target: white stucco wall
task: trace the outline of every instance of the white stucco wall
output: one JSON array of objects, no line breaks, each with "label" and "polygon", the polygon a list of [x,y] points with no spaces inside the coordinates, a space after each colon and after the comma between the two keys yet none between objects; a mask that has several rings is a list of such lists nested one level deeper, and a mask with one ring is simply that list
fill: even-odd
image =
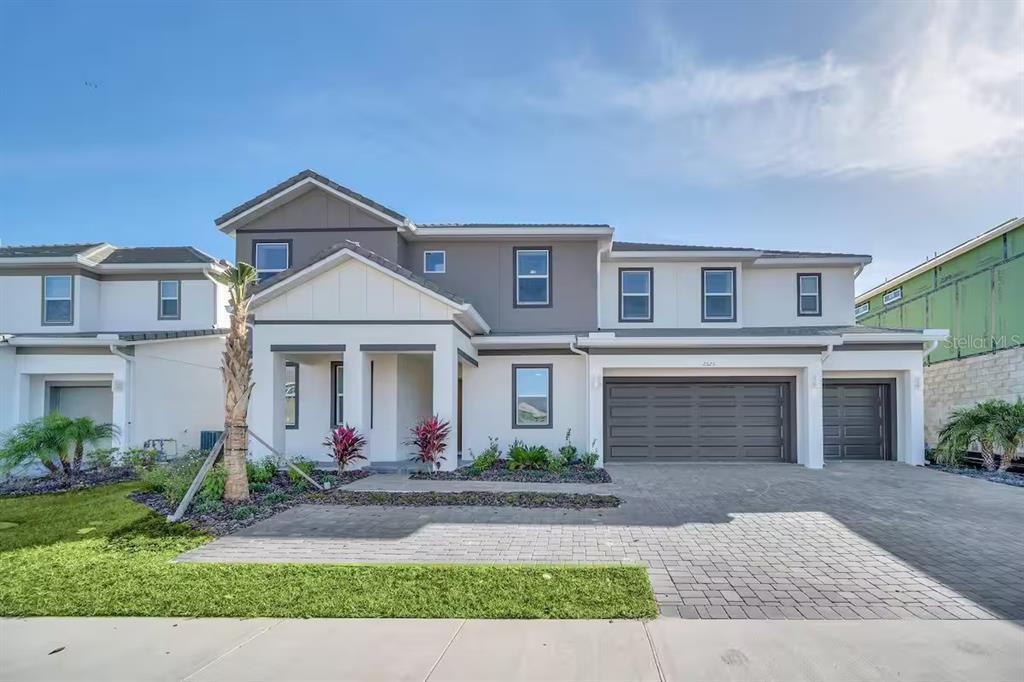
[{"label": "white stucco wall", "polygon": [[[43,279],[41,275],[18,275],[16,276],[0,276],[0,333],[55,332],[74,332],[82,330],[83,308],[82,282],[88,279],[78,276],[73,277],[74,295],[74,304],[73,325],[42,325],[42,283]],[[95,319],[95,303],[86,302],[84,306],[86,319]],[[87,286],[85,291],[95,293],[95,286]],[[93,280],[87,280],[94,285]]]},{"label": "white stucco wall", "polygon": [[[742,305],[745,325],[749,326],[854,325],[854,270],[850,268],[777,268],[749,267],[744,270],[742,283],[744,298]],[[797,273],[821,273],[822,315],[801,317],[797,313]]]},{"label": "white stucco wall", "polygon": [[89,328],[101,331],[204,329],[212,327],[217,322],[215,292],[219,287],[209,280],[184,280],[180,281],[181,311],[180,320],[158,319],[158,280],[136,281],[103,281],[99,283],[99,319],[95,326]]},{"label": "white stucco wall", "polygon": [[[405,443],[410,437],[410,430],[419,420],[432,414],[432,357],[415,355],[398,355],[396,365],[396,415],[393,453],[388,458],[386,452],[379,452],[379,459],[407,460],[413,455],[413,449]],[[455,435],[453,431],[450,448],[449,457],[455,452]],[[385,405],[379,404],[375,414],[384,414],[386,409]],[[383,440],[387,443],[386,435]]]}]

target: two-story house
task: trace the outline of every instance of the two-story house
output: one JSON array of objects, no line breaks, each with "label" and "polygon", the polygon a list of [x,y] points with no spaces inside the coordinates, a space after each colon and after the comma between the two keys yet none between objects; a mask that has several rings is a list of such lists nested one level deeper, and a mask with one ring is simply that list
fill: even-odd
[{"label": "two-story house", "polygon": [[116,444],[127,448],[158,439],[169,452],[200,446],[200,431],[223,429],[223,408],[219,357],[227,324],[227,290],[209,277],[225,265],[193,247],[157,247],[121,248],[105,243],[0,247],[0,402],[0,431],[55,410],[72,417],[87,416],[117,425],[120,435]]},{"label": "two-story house", "polygon": [[[372,463],[408,459],[407,433],[417,418],[433,413],[451,421],[461,455],[482,451],[493,436],[506,446],[515,439],[557,448],[570,430],[578,447],[595,447],[604,462],[667,462],[694,459],[797,462],[816,469],[830,459],[885,459],[923,464],[922,359],[946,334],[945,330],[865,328],[854,324],[854,280],[870,259],[868,255],[616,242],[608,225],[516,224],[422,224],[311,171],[303,171],[216,219],[217,227],[237,241],[236,259],[254,263],[261,277],[252,305],[255,388],[249,413],[251,428],[288,455],[325,456],[321,443],[330,427],[345,422],[366,434]],[[444,466],[457,465],[451,451]]]}]

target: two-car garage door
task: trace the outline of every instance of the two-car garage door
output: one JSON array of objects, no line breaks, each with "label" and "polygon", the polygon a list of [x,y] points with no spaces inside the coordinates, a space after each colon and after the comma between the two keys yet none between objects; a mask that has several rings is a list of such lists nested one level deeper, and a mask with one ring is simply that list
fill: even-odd
[{"label": "two-car garage door", "polygon": [[[793,386],[791,382],[771,380],[705,380],[608,378],[605,383],[605,457],[610,462],[704,460],[747,461],[794,461],[794,423]],[[824,455],[830,459],[890,459],[891,387],[885,383],[825,381],[823,397]]]}]

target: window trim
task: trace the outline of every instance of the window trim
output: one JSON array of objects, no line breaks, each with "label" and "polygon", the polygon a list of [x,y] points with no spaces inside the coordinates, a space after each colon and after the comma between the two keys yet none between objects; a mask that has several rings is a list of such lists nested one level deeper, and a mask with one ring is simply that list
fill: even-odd
[{"label": "window trim", "polygon": [[[425,250],[423,253],[423,266],[422,270],[424,274],[446,274],[446,250],[434,249],[432,250]],[[427,270],[427,258],[428,254],[442,254],[442,265],[440,270]]]},{"label": "window trim", "polygon": [[286,417],[285,424],[285,429],[298,429],[300,422],[300,367],[298,362],[292,361],[285,361],[285,368],[291,367],[295,367],[295,397],[294,424],[289,425]]},{"label": "window trim", "polygon": [[[333,361],[330,363],[331,379],[331,401],[332,401],[330,414],[331,426],[332,430],[342,425],[338,420],[338,416],[337,412],[339,392],[337,382],[337,369],[344,366],[344,361]],[[344,384],[343,382],[341,387],[342,409],[342,413],[344,410]]]},{"label": "window trim", "polygon": [[[181,280],[162,279],[157,281],[157,290],[158,320],[181,320],[182,292]],[[172,300],[162,296],[162,285],[166,282],[171,282],[176,284],[176,292],[177,310],[176,314],[172,316],[164,315],[162,303],[165,300]]]},{"label": "window trim", "polygon": [[[552,247],[548,246],[528,247],[518,247],[513,247],[512,280],[513,308],[552,308],[553,296],[553,260]],[[547,273],[545,277],[547,282],[547,300],[543,303],[519,303],[519,284],[520,276],[518,272],[518,258],[520,252],[543,252],[547,253]],[[537,279],[543,277],[538,275],[526,275],[522,277]]]},{"label": "window trim", "polygon": [[[855,315],[855,319],[864,316],[870,312],[870,300],[855,306],[854,311]],[[863,309],[861,312],[861,307]]]},{"label": "window trim", "polygon": [[[70,274],[41,275],[41,326],[73,326],[75,323],[75,276]],[[46,292],[46,283],[48,278],[59,278],[68,278],[70,282],[70,291],[69,298],[56,298],[48,299]],[[46,304],[48,300],[61,301],[66,300],[70,301],[68,321],[47,321],[46,312]]]},{"label": "window trim", "polygon": [[[737,321],[738,305],[738,294],[737,271],[737,267],[701,267],[701,319],[702,323],[733,323]],[[709,295],[706,291],[706,274],[709,272],[731,272],[732,276],[732,291],[731,295],[732,305],[732,314],[730,318],[718,317],[708,317],[706,308],[707,296]],[[723,296],[726,294],[709,294],[712,296]]]},{"label": "window trim", "polygon": [[882,299],[883,306],[902,300],[903,296],[902,291],[902,286],[899,286],[884,293]]},{"label": "window trim", "polygon": [[[524,363],[522,364],[512,364],[511,398],[512,406],[512,418],[511,429],[553,429],[553,363]],[[518,391],[517,386],[517,373],[518,369],[545,369],[548,374],[548,418],[546,424],[519,424],[517,418]]]},{"label": "window trim", "polygon": [[[802,273],[797,273],[796,277],[797,285],[797,313],[798,317],[821,317],[823,312],[822,277],[821,273],[806,272]],[[816,294],[817,308],[816,312],[803,312],[801,304],[801,300],[803,296],[809,296],[812,294],[803,294],[801,288],[801,280],[806,277],[814,278],[817,282],[817,292]]]},{"label": "window trim", "polygon": [[[254,239],[251,246],[252,256],[252,267],[256,270],[258,278],[260,270],[257,263],[258,246],[263,245],[285,245],[287,248],[287,262],[285,270],[276,270],[265,279],[268,280],[291,268],[293,261],[293,239]],[[258,279],[257,283],[262,281]]]},{"label": "window trim", "polygon": [[[652,323],[654,318],[654,290],[653,267],[642,268],[638,267],[623,267],[618,269],[618,286],[619,310],[618,321],[621,323]],[[624,293],[623,286],[624,274],[638,272],[646,273],[648,276],[648,290],[647,294],[630,294]],[[636,297],[647,296],[648,300],[648,314],[644,317],[625,317],[624,312],[624,307],[625,296],[631,296]]]}]

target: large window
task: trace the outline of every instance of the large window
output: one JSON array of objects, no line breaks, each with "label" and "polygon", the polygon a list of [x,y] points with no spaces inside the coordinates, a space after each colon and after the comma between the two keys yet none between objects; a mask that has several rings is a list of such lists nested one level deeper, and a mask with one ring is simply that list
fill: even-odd
[{"label": "large window", "polygon": [[424,251],[423,273],[432,274],[444,274],[446,271],[446,252],[442,250]]},{"label": "large window", "polygon": [[162,280],[158,282],[158,319],[180,319],[180,282],[176,280]]},{"label": "large window", "polygon": [[821,316],[822,312],[821,289],[821,273],[802,273],[797,275],[798,301],[798,316]]},{"label": "large window", "polygon": [[344,423],[344,367],[342,362],[332,362],[331,366],[332,374],[331,389],[332,395],[331,422],[333,428]]},{"label": "large window", "polygon": [[263,281],[287,269],[290,265],[290,242],[254,242],[254,264],[257,271],[258,281]]},{"label": "large window", "polygon": [[870,311],[870,300],[855,307],[855,316],[859,318],[860,317],[866,314]]},{"label": "large window", "polygon": [[73,304],[74,290],[73,277],[68,275],[43,276],[43,300],[42,321],[43,325],[73,325]]},{"label": "large window", "polygon": [[732,268],[710,269],[706,268],[702,270],[702,322],[736,322],[736,301],[735,280],[736,270]]},{"label": "large window", "polygon": [[552,365],[513,365],[513,428],[552,428],[552,408],[551,404],[552,388]]},{"label": "large window", "polygon": [[299,428],[299,363],[295,362],[286,362],[284,365],[284,427],[287,429],[295,429]]},{"label": "large window", "polygon": [[653,322],[653,269],[619,269],[619,287],[620,299],[619,322]]},{"label": "large window", "polygon": [[519,307],[542,307],[551,305],[551,283],[550,270],[551,252],[549,248],[515,248],[514,252],[515,268],[515,293],[514,306]]}]

